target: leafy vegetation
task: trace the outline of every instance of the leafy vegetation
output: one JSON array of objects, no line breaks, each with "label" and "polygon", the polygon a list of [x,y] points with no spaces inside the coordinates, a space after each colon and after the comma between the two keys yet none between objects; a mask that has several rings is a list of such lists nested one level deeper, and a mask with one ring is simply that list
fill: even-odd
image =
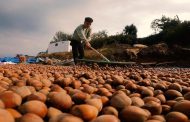
[{"label": "leafy vegetation", "polygon": [[62,41],[66,41],[70,39],[71,39],[71,35],[60,31],[56,32],[56,33],[51,42],[50,43],[58,42]]},{"label": "leafy vegetation", "polygon": [[123,31],[124,32],[119,34],[108,36],[107,35],[106,31],[101,31],[97,33],[94,34],[98,36],[96,36],[92,38],[91,45],[96,48],[100,48],[106,46],[106,45],[115,44],[132,44],[136,43],[137,39],[137,30],[136,26],[132,24],[133,25],[126,26]]},{"label": "leafy vegetation", "polygon": [[164,31],[168,29],[169,28],[174,28],[182,22],[180,21],[178,16],[176,15],[174,18],[174,19],[167,17],[163,15],[161,19],[157,19],[153,20],[151,24],[151,28],[155,31],[155,33]]},{"label": "leafy vegetation", "polygon": [[172,47],[173,45],[186,46],[190,46],[190,34],[189,36],[190,30],[190,21],[184,21],[182,22],[177,15],[173,18],[170,18],[163,15],[160,19],[156,19],[152,21],[151,26],[151,27],[155,32],[155,33],[146,37],[142,38],[137,38],[137,30],[136,26],[132,24],[130,25],[125,26],[122,33],[114,35],[108,36],[102,36],[105,35],[105,31],[100,32],[96,35],[100,35],[101,36],[96,36],[96,38],[93,38],[91,42],[92,46],[93,46],[96,48],[101,48],[107,45],[115,43],[116,44],[128,44],[132,45],[136,43],[139,43],[147,45],[151,45],[156,44],[162,42],[167,43],[169,47]]},{"label": "leafy vegetation", "polygon": [[167,43],[169,47],[173,47],[174,45],[185,46],[190,45],[190,34],[189,36],[190,30],[190,21],[186,21],[182,22],[179,18],[178,16],[173,17],[175,18],[171,18],[164,16],[163,15],[161,19],[155,19],[151,24],[152,29],[156,31],[155,32],[156,34],[146,37],[142,39],[139,39],[139,42],[141,42],[145,44],[154,44],[158,43],[163,42]]}]

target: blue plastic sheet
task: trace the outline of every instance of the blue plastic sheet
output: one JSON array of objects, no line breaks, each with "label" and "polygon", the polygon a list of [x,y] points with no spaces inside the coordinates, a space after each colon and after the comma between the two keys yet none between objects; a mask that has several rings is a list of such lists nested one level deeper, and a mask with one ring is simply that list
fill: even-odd
[{"label": "blue plastic sheet", "polygon": [[[19,58],[17,57],[2,57],[4,58],[0,58],[0,62],[8,62],[19,63]],[[34,58],[28,58],[27,61],[27,63],[36,63],[36,60],[38,59]]]},{"label": "blue plastic sheet", "polygon": [[36,63],[37,61],[37,59],[35,58],[28,58],[27,61],[29,63]]}]

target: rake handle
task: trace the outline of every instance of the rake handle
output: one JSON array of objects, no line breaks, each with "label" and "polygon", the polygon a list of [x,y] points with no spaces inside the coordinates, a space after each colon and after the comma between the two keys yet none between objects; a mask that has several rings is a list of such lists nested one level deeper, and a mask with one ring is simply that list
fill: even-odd
[{"label": "rake handle", "polygon": [[104,59],[108,62],[110,62],[105,56],[92,47],[90,45],[90,48],[98,54]]}]

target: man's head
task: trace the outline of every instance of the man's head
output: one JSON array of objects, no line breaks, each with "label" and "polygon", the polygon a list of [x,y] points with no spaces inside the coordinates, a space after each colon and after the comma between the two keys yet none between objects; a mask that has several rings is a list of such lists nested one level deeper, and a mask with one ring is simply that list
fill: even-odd
[{"label": "man's head", "polygon": [[84,28],[89,28],[90,27],[92,22],[93,22],[93,19],[89,17],[86,17],[84,23]]}]

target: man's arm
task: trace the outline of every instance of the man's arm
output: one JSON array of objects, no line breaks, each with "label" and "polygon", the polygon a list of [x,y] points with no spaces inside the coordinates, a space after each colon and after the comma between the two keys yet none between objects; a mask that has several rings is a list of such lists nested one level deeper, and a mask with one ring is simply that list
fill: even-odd
[{"label": "man's arm", "polygon": [[91,39],[92,31],[90,27],[89,30],[87,34],[87,40],[90,41]]}]

